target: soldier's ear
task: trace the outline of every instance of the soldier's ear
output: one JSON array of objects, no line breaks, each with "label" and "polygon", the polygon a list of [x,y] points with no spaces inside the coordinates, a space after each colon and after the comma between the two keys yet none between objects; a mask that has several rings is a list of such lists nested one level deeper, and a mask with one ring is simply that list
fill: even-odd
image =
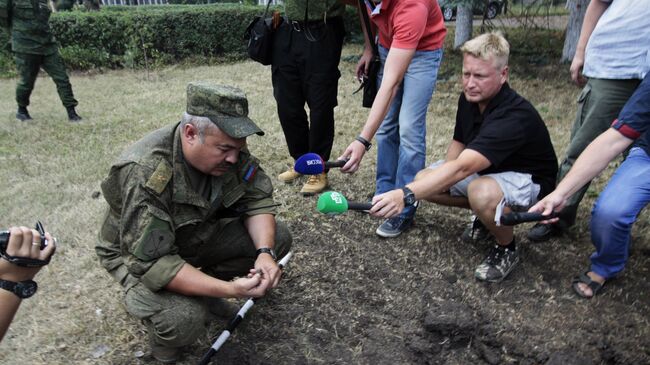
[{"label": "soldier's ear", "polygon": [[199,131],[197,127],[189,123],[188,123],[183,126],[183,127],[181,131],[183,137],[190,145],[195,143],[199,143],[200,141]]}]

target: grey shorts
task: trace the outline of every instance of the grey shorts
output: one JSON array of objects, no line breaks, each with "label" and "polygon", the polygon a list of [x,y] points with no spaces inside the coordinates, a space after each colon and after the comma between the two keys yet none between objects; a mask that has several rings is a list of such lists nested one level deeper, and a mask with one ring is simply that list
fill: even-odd
[{"label": "grey shorts", "polygon": [[[504,196],[497,207],[495,217],[495,222],[500,226],[500,219],[504,207],[507,206],[514,211],[524,211],[537,202],[537,198],[540,191],[540,186],[532,181],[532,174],[514,172],[503,172],[483,175],[473,174],[469,176],[450,187],[449,192],[452,197],[468,197],[468,187],[471,182],[479,177],[486,176],[495,180],[499,186]],[[446,161],[440,160],[427,168],[435,169]]]}]

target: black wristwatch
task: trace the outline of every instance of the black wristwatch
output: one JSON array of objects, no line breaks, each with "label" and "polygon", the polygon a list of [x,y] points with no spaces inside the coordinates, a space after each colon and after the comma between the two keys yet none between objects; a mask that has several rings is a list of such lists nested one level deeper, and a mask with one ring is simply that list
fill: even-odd
[{"label": "black wristwatch", "polygon": [[407,187],[406,186],[402,188],[402,190],[404,195],[403,199],[406,206],[411,206],[415,204],[416,200],[414,193]]},{"label": "black wristwatch", "polygon": [[8,281],[0,279],[0,288],[4,289],[13,293],[17,296],[22,299],[28,298],[32,296],[36,293],[38,287],[36,282],[32,280],[29,280],[17,282]]},{"label": "black wristwatch", "polygon": [[275,253],[272,248],[268,248],[264,247],[266,248],[261,248],[256,251],[256,256],[258,256],[263,253],[265,253],[270,254],[273,259],[273,260],[277,260],[277,258]]},{"label": "black wristwatch", "polygon": [[355,140],[363,144],[365,148],[366,151],[369,151],[372,145],[371,143],[360,135],[356,137]]}]

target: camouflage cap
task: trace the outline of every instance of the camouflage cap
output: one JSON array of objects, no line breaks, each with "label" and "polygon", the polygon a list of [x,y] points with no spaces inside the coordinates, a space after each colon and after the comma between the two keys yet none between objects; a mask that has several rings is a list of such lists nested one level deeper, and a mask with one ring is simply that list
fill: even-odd
[{"label": "camouflage cap", "polygon": [[252,120],[247,117],[248,113],[248,102],[246,97],[242,90],[234,87],[214,84],[206,82],[190,82],[187,87],[187,103],[186,112],[191,115],[207,117],[214,123],[225,133],[233,138],[243,138],[253,134],[264,135],[264,133]]}]

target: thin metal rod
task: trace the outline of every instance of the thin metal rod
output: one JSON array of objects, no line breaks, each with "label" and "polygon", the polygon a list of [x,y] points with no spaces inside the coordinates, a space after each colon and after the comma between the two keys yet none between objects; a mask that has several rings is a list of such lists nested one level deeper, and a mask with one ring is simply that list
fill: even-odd
[{"label": "thin metal rod", "polygon": [[[234,318],[230,322],[226,328],[216,340],[206,354],[201,359],[198,365],[205,365],[209,364],[211,359],[227,340],[235,329],[244,318],[249,309],[253,306],[257,299],[258,298],[249,298],[240,309]],[[292,252],[288,252],[278,263],[279,268],[282,270],[286,265],[292,256]]]}]

